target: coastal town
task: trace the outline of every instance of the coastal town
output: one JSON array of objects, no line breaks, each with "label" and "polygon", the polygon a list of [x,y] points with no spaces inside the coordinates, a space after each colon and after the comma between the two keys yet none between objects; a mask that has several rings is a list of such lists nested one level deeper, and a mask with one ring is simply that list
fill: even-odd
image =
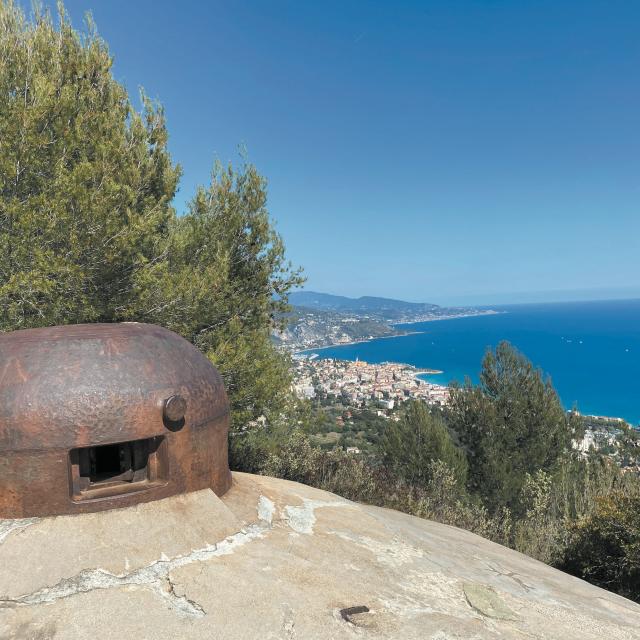
[{"label": "coastal town", "polygon": [[[420,374],[439,374],[436,370],[419,369],[407,364],[389,362],[378,364],[369,363],[362,360],[351,361],[335,359],[323,359],[314,354],[296,354],[293,359],[294,391],[298,397],[326,407],[341,408],[336,414],[334,427],[338,431],[328,431],[324,437],[318,436],[318,443],[333,446],[342,446],[350,453],[358,454],[364,451],[364,443],[368,440],[365,431],[358,431],[360,437],[351,437],[347,434],[339,435],[362,410],[371,416],[386,420],[398,420],[402,404],[409,400],[421,400],[434,407],[444,407],[449,403],[450,389],[446,386],[421,379]],[[639,473],[638,459],[639,433],[619,418],[584,415],[583,419],[584,433],[572,442],[572,446],[580,456],[585,457],[597,451],[614,459],[624,471]]]},{"label": "coastal town", "polygon": [[437,371],[420,369],[404,364],[393,363],[371,364],[361,360],[351,361],[332,359],[322,359],[311,356],[298,355],[294,360],[295,385],[294,389],[298,397],[310,399],[314,398],[339,400],[347,406],[362,408],[371,406],[388,413],[405,401],[411,399],[423,400],[431,405],[446,405],[449,397],[449,388],[423,380],[417,376],[426,373],[437,374]]}]

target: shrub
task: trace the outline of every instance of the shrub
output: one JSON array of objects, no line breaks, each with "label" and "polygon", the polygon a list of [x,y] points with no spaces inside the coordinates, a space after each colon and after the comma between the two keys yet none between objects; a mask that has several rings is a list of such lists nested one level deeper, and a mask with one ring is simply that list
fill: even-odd
[{"label": "shrub", "polygon": [[621,595],[640,602],[640,492],[628,493],[615,491],[605,496],[598,498],[593,512],[575,523],[570,529],[568,542],[561,568],[596,585],[616,592]]}]

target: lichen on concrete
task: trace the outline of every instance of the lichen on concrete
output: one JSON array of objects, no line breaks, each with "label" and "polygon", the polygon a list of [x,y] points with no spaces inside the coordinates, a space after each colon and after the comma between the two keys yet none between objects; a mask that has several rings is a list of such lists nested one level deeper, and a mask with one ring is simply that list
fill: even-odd
[{"label": "lichen on concrete", "polygon": [[0,520],[0,543],[2,543],[5,538],[15,531],[21,530],[40,521],[40,518],[25,518],[21,519],[6,519]]},{"label": "lichen on concrete", "polygon": [[340,531],[331,531],[331,533],[358,546],[368,550],[374,555],[376,561],[384,565],[395,567],[411,563],[417,559],[425,557],[425,552],[421,549],[412,546],[395,536],[383,542],[374,539],[368,536],[356,536],[348,532]]},{"label": "lichen on concrete", "polygon": [[317,508],[330,507],[342,507],[349,506],[349,503],[345,501],[323,501],[304,498],[302,506],[285,506],[283,510],[283,518],[291,529],[298,533],[307,534],[312,534],[316,520],[315,511]]},{"label": "lichen on concrete", "polygon": [[465,596],[470,606],[484,616],[500,620],[516,621],[518,618],[501,599],[497,593],[493,589],[486,586],[474,583],[464,583],[463,587]]},{"label": "lichen on concrete", "polygon": [[275,505],[272,500],[262,495],[259,497],[257,511],[259,519],[271,525],[273,521],[273,517],[275,513]]}]

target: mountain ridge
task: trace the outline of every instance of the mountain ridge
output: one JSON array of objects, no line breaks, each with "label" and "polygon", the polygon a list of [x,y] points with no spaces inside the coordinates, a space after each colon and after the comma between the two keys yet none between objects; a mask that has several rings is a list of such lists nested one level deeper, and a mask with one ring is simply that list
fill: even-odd
[{"label": "mountain ridge", "polygon": [[419,302],[409,302],[397,299],[373,296],[362,296],[358,298],[354,298],[312,291],[298,291],[289,294],[289,301],[292,305],[321,310],[347,312],[351,311],[360,313],[367,312],[376,314],[395,313],[393,314],[410,313],[431,312],[442,308],[437,304]]}]

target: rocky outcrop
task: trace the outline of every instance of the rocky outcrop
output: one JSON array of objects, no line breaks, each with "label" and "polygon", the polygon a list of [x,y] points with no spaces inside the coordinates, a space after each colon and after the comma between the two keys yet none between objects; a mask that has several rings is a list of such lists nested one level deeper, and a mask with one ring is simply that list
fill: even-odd
[{"label": "rocky outcrop", "polygon": [[640,638],[640,606],[470,533],[389,510],[357,504],[306,486],[271,478],[234,473],[233,488],[221,499],[208,489],[120,510],[74,516],[0,522],[0,639],[184,639],[223,638],[227,639],[404,638],[581,638]]}]

